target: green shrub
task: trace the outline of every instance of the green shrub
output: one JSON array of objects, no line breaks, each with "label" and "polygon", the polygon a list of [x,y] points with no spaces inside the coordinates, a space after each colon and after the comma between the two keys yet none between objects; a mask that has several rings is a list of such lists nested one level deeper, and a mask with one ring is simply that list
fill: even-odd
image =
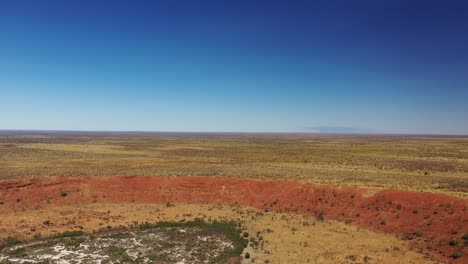
[{"label": "green shrub", "polygon": [[422,231],[418,229],[419,230],[417,230],[412,234],[418,237],[421,237],[423,233]]},{"label": "green shrub", "polygon": [[67,231],[60,233],[55,234],[53,237],[56,238],[74,237],[81,236],[85,233],[82,231],[76,230],[78,231]]},{"label": "green shrub", "polygon": [[453,253],[450,255],[451,258],[456,259],[461,257],[462,255],[463,254],[459,251],[457,251]]},{"label": "green shrub", "polygon": [[12,246],[20,244],[22,241],[19,239],[15,237],[8,237],[4,240],[5,242],[5,246],[9,247]]},{"label": "green shrub", "polygon": [[68,249],[78,248],[79,247],[81,243],[85,242],[86,239],[81,237],[73,237],[65,239],[64,244],[64,246]]},{"label": "green shrub", "polygon": [[108,251],[110,255],[115,256],[121,256],[125,254],[126,254],[126,249],[121,247],[112,246],[108,248]]},{"label": "green shrub", "polygon": [[454,239],[455,240],[451,240],[449,243],[450,246],[457,246],[459,244],[458,240]]},{"label": "green shrub", "polygon": [[463,234],[462,239],[466,241],[468,240],[468,233],[464,233],[466,234]]},{"label": "green shrub", "polygon": [[17,257],[23,257],[27,256],[27,254],[25,248],[21,247],[19,248],[18,248],[9,252],[10,255]]}]

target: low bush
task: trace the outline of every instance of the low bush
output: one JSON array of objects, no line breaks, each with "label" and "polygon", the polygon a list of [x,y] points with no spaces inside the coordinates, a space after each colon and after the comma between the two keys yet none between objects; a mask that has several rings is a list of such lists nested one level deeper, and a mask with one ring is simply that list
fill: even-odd
[{"label": "low bush", "polygon": [[456,259],[461,257],[462,255],[463,254],[459,251],[457,251],[453,253],[450,255],[451,258]]},{"label": "low bush", "polygon": [[459,244],[458,240],[454,239],[455,240],[451,240],[449,243],[450,246],[457,246]]},{"label": "low bush", "polygon": [[78,231],[65,231],[61,233],[56,233],[58,234],[53,235],[53,238],[57,238],[74,237],[81,236],[85,233],[82,231],[76,230]]},{"label": "low bush", "polygon": [[15,237],[6,237],[8,238],[4,239],[5,243],[5,246],[8,247],[20,244],[21,243],[23,242],[19,239]]}]

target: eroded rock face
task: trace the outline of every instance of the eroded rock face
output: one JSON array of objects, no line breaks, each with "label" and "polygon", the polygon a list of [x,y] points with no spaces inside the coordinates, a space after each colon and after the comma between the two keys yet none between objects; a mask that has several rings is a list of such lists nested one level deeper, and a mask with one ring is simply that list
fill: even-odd
[{"label": "eroded rock face", "polygon": [[[75,177],[30,179],[0,182],[0,199],[3,203],[0,208],[7,211],[45,208],[52,205],[82,204],[91,203],[118,203],[125,202],[148,203],[186,202],[195,203],[213,203],[251,206],[259,209],[313,215],[322,220],[341,220],[365,228],[392,234],[411,240],[415,248],[424,247],[425,251],[450,259],[450,252],[460,252],[456,260],[462,263],[468,260],[465,237],[468,232],[468,200],[445,195],[395,190],[381,190],[372,195],[368,195],[369,190],[349,187],[344,188],[284,181],[267,181],[243,179],[200,177],[185,177],[115,176],[113,177]],[[59,195],[66,191],[68,196]]]}]

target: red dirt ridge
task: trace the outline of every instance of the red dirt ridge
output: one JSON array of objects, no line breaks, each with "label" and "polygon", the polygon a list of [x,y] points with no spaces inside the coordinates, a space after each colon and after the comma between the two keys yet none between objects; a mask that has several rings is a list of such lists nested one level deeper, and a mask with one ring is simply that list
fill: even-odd
[{"label": "red dirt ridge", "polygon": [[244,179],[202,177],[119,176],[118,176],[110,177],[76,177],[42,178],[0,181],[0,201],[5,202],[0,208],[3,212],[45,208],[50,206],[95,203],[122,203],[127,202],[150,203],[182,202],[195,203],[210,203],[249,206],[264,210],[313,215],[320,220],[336,220],[352,223],[363,228],[395,235],[410,242],[411,247],[416,250],[422,249],[426,252],[459,263],[468,263],[467,237],[468,231],[468,200],[446,195],[396,190],[381,190],[366,198],[367,189],[348,187],[335,187],[288,181],[269,181]]}]

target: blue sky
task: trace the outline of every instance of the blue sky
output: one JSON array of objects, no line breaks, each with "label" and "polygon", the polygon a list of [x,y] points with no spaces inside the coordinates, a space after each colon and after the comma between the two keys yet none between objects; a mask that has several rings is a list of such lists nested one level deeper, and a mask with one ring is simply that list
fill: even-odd
[{"label": "blue sky", "polygon": [[468,134],[468,4],[463,1],[168,1],[22,1],[0,1],[0,129],[176,131],[285,132],[358,132],[391,133]]}]

